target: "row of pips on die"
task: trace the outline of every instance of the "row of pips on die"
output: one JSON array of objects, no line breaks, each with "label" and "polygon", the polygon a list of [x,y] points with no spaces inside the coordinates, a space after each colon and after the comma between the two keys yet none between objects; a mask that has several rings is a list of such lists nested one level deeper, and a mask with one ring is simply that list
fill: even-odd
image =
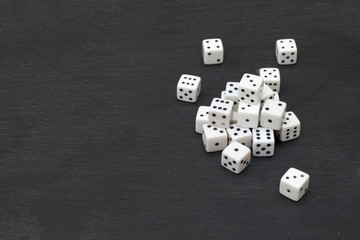
[{"label": "row of pips on die", "polygon": [[[299,138],[301,123],[293,111],[287,111],[287,103],[280,100],[280,71],[276,68],[260,68],[257,75],[245,73],[239,82],[228,82],[220,98],[214,98],[209,106],[200,106],[196,115],[195,126],[195,131],[201,134],[206,152],[222,151],[221,160],[221,165],[232,172],[238,174],[244,170],[251,162],[251,156],[258,157],[269,157],[275,155],[275,133],[280,141],[284,142]],[[310,175],[291,167],[281,178],[279,190],[281,194],[295,201],[299,201],[308,189]],[[180,77],[177,87],[177,100],[188,102],[197,102],[201,89],[201,77],[192,75],[184,74]],[[204,64],[209,65],[224,63],[224,48],[220,38],[203,40],[202,51]],[[295,64],[297,60],[297,47],[294,39],[281,39],[276,42],[275,54],[279,65],[286,65]]]}]

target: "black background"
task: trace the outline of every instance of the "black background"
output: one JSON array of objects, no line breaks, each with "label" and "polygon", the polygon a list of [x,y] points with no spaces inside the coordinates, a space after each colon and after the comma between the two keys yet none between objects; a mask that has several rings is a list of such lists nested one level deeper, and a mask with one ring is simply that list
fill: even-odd
[{"label": "black background", "polygon": [[[141,0],[103,1],[2,1],[0,11],[0,223],[0,239],[260,239],[357,239],[360,216],[359,96],[360,66],[359,1],[280,1],[145,1]],[[194,131],[197,106],[210,104],[212,98],[219,97],[227,81],[239,81],[244,72],[253,73],[260,67],[279,67],[282,79],[280,97],[299,118],[302,124],[301,137],[294,141],[276,144],[275,156],[271,158],[253,158],[251,165],[238,176],[220,166],[220,153],[206,153],[199,135]],[[290,166],[310,173],[310,189],[300,202],[294,202],[278,194],[279,179]],[[196,104],[176,101],[176,84],[182,73],[201,76],[203,89]],[[222,38],[225,50],[225,62],[221,65],[203,66],[201,55],[201,40],[215,37]],[[275,41],[281,38],[295,38],[299,51],[298,64],[290,66],[277,66],[275,56]]]}]

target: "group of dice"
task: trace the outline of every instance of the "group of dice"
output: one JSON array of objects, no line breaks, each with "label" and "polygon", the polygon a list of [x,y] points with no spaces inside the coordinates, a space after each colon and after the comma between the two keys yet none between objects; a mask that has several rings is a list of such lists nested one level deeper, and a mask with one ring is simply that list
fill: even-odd
[{"label": "group of dice", "polygon": [[[260,68],[259,76],[247,73],[242,76],[240,82],[227,82],[225,91],[221,92],[221,98],[214,98],[209,106],[200,106],[196,115],[195,128],[196,132],[202,134],[202,138],[206,152],[222,151],[221,165],[232,172],[238,174],[250,164],[251,154],[256,157],[269,157],[274,155],[275,145],[274,131],[282,143],[300,137],[300,121],[293,112],[287,111],[287,104],[279,99],[280,85],[280,73],[278,68]],[[308,189],[309,181],[309,175],[294,168],[290,168],[281,179],[279,190],[281,194],[295,201],[299,201]],[[200,93],[201,85],[201,77],[184,74],[180,78],[177,87],[177,96],[178,100],[189,102],[196,102]],[[224,59],[224,51],[221,39],[204,39],[202,49],[204,64],[209,65],[222,63]],[[297,47],[294,39],[281,39],[276,42],[276,57],[279,65],[295,64],[297,59]]]}]

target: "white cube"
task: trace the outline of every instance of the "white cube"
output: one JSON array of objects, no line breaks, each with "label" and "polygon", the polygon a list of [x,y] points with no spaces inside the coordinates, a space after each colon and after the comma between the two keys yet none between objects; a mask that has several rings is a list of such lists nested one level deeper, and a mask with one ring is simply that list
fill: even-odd
[{"label": "white cube", "polygon": [[296,43],[294,39],[280,39],[276,41],[276,50],[275,50],[277,61],[279,65],[286,65],[295,64],[297,61],[297,48]]},{"label": "white cube", "polygon": [[308,174],[299,170],[294,168],[290,168],[282,177],[280,182],[279,191],[281,194],[290,199],[294,201],[299,201],[308,190],[309,186],[309,182],[310,178]]},{"label": "white cube", "polygon": [[219,64],[223,63],[224,57],[224,50],[223,45],[221,39],[217,38],[212,38],[214,39],[206,39],[202,41],[202,49],[203,61],[205,65],[208,65]]},{"label": "white cube", "polygon": [[237,124],[233,124],[228,128],[226,128],[226,130],[228,134],[228,140],[229,144],[233,142],[234,141],[238,142],[245,146],[249,148],[251,148],[252,138],[252,133],[250,129],[248,128],[239,127]]},{"label": "white cube", "polygon": [[263,127],[269,128],[275,130],[280,130],[283,122],[283,118],[285,114],[287,105],[285,102],[272,100],[273,99],[269,99],[267,100],[266,100],[260,113],[260,125]]},{"label": "white cube", "polygon": [[195,127],[195,131],[198,133],[202,133],[202,126],[209,123],[209,106],[200,106],[198,109],[196,116]]},{"label": "white cube", "polygon": [[268,85],[264,84],[263,86],[263,90],[261,95],[261,99],[260,106],[262,108],[264,104],[267,99],[271,99],[274,95],[274,92]]},{"label": "white cube", "polygon": [[210,106],[209,113],[209,123],[215,126],[226,128],[230,126],[230,122],[232,118],[233,105],[233,101],[219,98],[214,98]]},{"label": "white cube", "polygon": [[181,101],[190,102],[195,103],[197,100],[201,90],[201,79],[200,77],[186,74],[183,74],[180,78],[177,85],[177,99]]},{"label": "white cube", "polygon": [[209,124],[205,124],[203,125],[202,138],[206,151],[209,152],[222,151],[227,145],[227,133],[225,129],[226,128],[221,128],[213,126]]},{"label": "white cube", "polygon": [[238,119],[237,123],[240,127],[255,128],[257,127],[259,122],[260,108],[260,103],[254,104],[250,104],[242,102],[240,102],[238,108]]},{"label": "white cube", "polygon": [[246,73],[245,73],[240,81],[239,86],[239,95],[238,93],[239,100],[245,103],[256,104],[260,101],[263,87],[263,79],[259,76],[254,75]]},{"label": "white cube", "polygon": [[275,92],[280,92],[280,73],[278,68],[261,68],[259,72],[259,74],[263,79],[265,84],[266,84]]},{"label": "white cube", "polygon": [[238,96],[239,90],[238,92],[239,87],[239,83],[237,82],[227,82],[226,87],[224,98],[230,100],[234,102],[233,110],[236,111],[237,111],[238,105],[239,99],[238,101]]},{"label": "white cube", "polygon": [[272,156],[274,155],[275,145],[274,133],[272,129],[264,128],[257,128],[253,129],[252,150],[253,156],[260,157],[267,157]]},{"label": "white cube", "polygon": [[292,140],[298,138],[300,135],[301,125],[299,120],[295,114],[291,111],[285,113],[284,120],[282,124],[282,126],[280,130],[276,131],[276,134],[281,141],[283,142]]},{"label": "white cube", "polygon": [[246,168],[250,163],[251,157],[251,153],[250,149],[237,142],[233,142],[223,150],[221,158],[221,165],[227,169],[237,174],[238,174]]}]

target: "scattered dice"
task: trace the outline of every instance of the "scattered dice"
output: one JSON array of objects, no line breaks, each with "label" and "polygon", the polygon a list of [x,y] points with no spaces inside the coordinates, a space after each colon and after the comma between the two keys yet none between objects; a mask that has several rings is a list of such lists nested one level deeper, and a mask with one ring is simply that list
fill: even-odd
[{"label": "scattered dice", "polygon": [[195,103],[197,100],[201,90],[201,79],[200,77],[186,74],[183,74],[180,78],[177,87],[177,99],[181,101],[190,102]]},{"label": "scattered dice", "polygon": [[203,40],[202,45],[202,49],[203,61],[205,65],[220,64],[223,62],[224,58],[224,50],[223,45],[221,39],[217,38],[213,38],[215,39],[207,39]]},{"label": "scattered dice", "polygon": [[224,99],[216,98],[214,98],[210,106],[209,113],[209,121],[212,125],[225,128],[229,127],[232,117],[233,101]]},{"label": "scattered dice", "polygon": [[260,77],[262,77],[264,81],[264,83],[268,85],[273,91],[279,93],[280,91],[280,73],[278,68],[261,68],[259,72]]},{"label": "scattered dice", "polygon": [[273,130],[266,128],[254,128],[253,131],[252,150],[253,156],[260,157],[265,157],[272,156],[274,155],[275,143],[274,135]]},{"label": "scattered dice", "polygon": [[195,131],[198,133],[202,133],[202,126],[209,123],[209,106],[200,106],[198,109],[196,116],[195,127]]},{"label": "scattered dice", "polygon": [[238,142],[245,146],[249,148],[251,148],[252,136],[251,130],[248,128],[244,128],[240,127],[236,124],[232,124],[229,128],[226,129],[228,134],[228,140],[229,144],[233,142],[234,141]]},{"label": "scattered dice", "polygon": [[259,121],[260,103],[254,104],[250,104],[242,102],[240,102],[239,105],[237,115],[238,113],[238,119],[237,124],[241,127],[256,128],[258,125]]},{"label": "scattered dice", "polygon": [[261,77],[254,75],[246,73],[245,73],[240,81],[239,86],[239,100],[245,103],[253,104],[257,104],[260,100],[263,87],[263,80]]},{"label": "scattered dice", "polygon": [[286,197],[294,201],[299,201],[308,190],[309,186],[309,182],[310,178],[308,174],[299,170],[294,168],[290,168],[282,177],[280,181],[279,192]]},{"label": "scattered dice", "polygon": [[227,145],[227,133],[225,129],[226,128],[220,128],[212,126],[209,124],[204,124],[203,126],[202,137],[205,149],[208,152],[222,151]]},{"label": "scattered dice", "polygon": [[284,102],[269,99],[267,100],[266,100],[260,114],[260,126],[276,130],[280,130],[281,127],[283,122],[283,118],[285,114],[287,104]]},{"label": "scattered dice", "polygon": [[276,41],[276,50],[275,50],[277,61],[279,65],[286,65],[295,64],[297,61],[297,47],[294,39],[281,39]]},{"label": "scattered dice", "polygon": [[284,117],[284,121],[280,130],[276,131],[276,134],[281,141],[283,142],[291,140],[299,137],[300,135],[300,129],[301,127],[300,122],[296,115],[293,112],[289,111],[288,113],[287,111]]},{"label": "scattered dice", "polygon": [[223,150],[221,158],[221,165],[231,171],[238,174],[242,171],[249,165],[251,158],[251,152],[249,148],[237,142],[233,142]]}]

